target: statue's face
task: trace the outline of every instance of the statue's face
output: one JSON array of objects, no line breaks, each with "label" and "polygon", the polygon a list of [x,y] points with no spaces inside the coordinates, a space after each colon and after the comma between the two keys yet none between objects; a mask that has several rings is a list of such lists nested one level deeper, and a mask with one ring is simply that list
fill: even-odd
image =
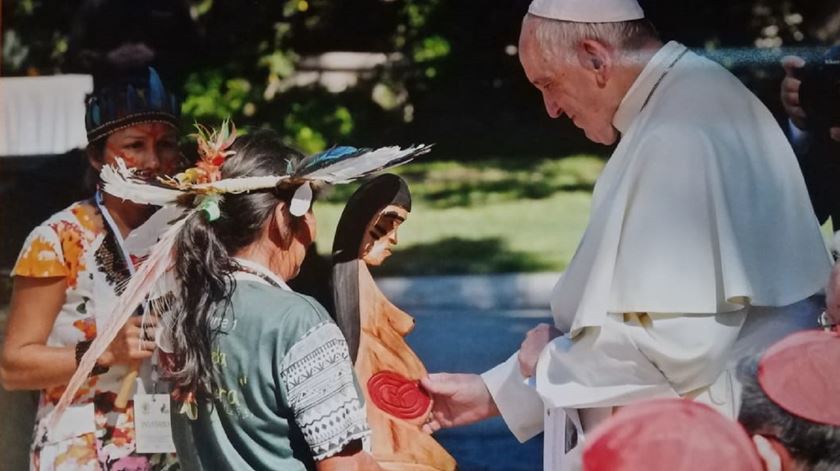
[{"label": "statue's face", "polygon": [[360,251],[360,257],[367,265],[374,266],[380,266],[391,254],[391,248],[398,244],[397,232],[399,227],[408,216],[408,211],[401,207],[394,205],[389,205],[383,209],[371,220],[366,228]]}]

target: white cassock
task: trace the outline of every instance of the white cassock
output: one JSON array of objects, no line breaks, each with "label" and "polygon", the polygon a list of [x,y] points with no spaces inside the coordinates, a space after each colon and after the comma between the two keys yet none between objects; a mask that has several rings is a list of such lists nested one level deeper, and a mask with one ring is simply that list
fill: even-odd
[{"label": "white cassock", "polygon": [[679,43],[669,42],[656,53],[624,97],[612,122],[623,136],[595,186],[589,225],[565,274],[554,288],[551,305],[557,328],[568,333],[552,341],[541,354],[531,384],[520,375],[516,356],[482,375],[506,423],[521,442],[545,430],[546,470],[570,469],[565,453],[572,445],[568,432],[576,433],[578,439],[617,406],[655,397],[690,397],[710,404],[731,417],[737,414],[739,390],[732,373],[734,362],[745,354],[758,351],[791,331],[816,327],[817,306],[807,298],[822,290],[830,272],[830,261],[795,157],[780,127],[763,104],[730,73],[717,64],[692,53]]}]

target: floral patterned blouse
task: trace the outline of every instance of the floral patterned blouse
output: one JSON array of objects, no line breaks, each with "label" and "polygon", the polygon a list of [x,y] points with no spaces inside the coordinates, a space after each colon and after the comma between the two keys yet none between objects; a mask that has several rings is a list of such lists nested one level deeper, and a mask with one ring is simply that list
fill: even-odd
[{"label": "floral patterned blouse", "polygon": [[[66,281],[66,299],[56,319],[47,342],[48,346],[71,347],[80,341],[91,340],[96,336],[98,326],[131,275],[113,236],[93,199],[78,202],[55,214],[29,234],[13,270],[13,276],[40,277],[64,277]],[[135,454],[133,401],[124,409],[115,408],[114,403],[122,379],[127,372],[127,366],[112,366],[107,373],[91,377],[74,398],[71,408],[93,410],[93,415],[65,414],[65,418],[75,421],[65,428],[62,420],[58,428],[71,430],[45,443],[32,444],[31,469],[50,471],[79,470],[135,471],[170,471],[180,468],[174,455]],[[42,389],[37,413],[36,426],[51,411],[62,395],[65,386]],[[80,423],[80,417],[93,418],[94,424]]]}]

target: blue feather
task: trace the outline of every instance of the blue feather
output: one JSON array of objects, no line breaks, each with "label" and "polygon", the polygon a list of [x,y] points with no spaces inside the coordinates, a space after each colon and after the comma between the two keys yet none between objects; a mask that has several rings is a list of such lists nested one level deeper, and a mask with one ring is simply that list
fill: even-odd
[{"label": "blue feather", "polygon": [[105,116],[105,120],[108,121],[115,119],[116,115],[113,100],[110,96],[103,96],[103,100],[102,104]]},{"label": "blue feather", "polygon": [[429,146],[420,145],[404,149],[396,147],[387,147],[375,149],[357,149],[353,153],[346,148],[341,150],[331,149],[325,159],[321,153],[306,159],[294,176],[315,181],[338,182],[344,182],[351,181],[406,162],[419,155],[429,152]]},{"label": "blue feather", "polygon": [[91,119],[95,127],[101,125],[101,113],[98,101],[94,100],[91,106]]},{"label": "blue feather", "polygon": [[320,168],[334,164],[348,158],[351,158],[364,153],[364,150],[349,146],[339,146],[327,150],[320,153],[314,154],[304,159],[298,166],[298,173]]},{"label": "blue feather", "polygon": [[138,102],[137,98],[137,94],[135,89],[132,85],[128,85],[126,95],[126,105],[127,113],[133,113],[135,109],[135,106]]},{"label": "blue feather", "polygon": [[159,110],[163,109],[165,97],[165,92],[163,84],[158,74],[153,67],[149,67],[149,104],[152,109]]},{"label": "blue feather", "polygon": [[314,155],[312,162],[323,162],[331,160],[337,159],[346,155],[355,153],[359,150],[357,148],[350,146],[337,146],[322,152]]}]

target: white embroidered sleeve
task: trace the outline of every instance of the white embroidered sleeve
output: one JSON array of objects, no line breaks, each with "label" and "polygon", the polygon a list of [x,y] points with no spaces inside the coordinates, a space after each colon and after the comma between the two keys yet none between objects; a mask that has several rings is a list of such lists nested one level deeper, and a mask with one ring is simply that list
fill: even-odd
[{"label": "white embroidered sleeve", "polygon": [[347,345],[339,328],[333,322],[326,322],[313,327],[300,338],[286,354],[281,364],[280,375],[287,392],[289,405],[294,412],[295,419],[309,445],[315,460],[320,461],[338,453],[351,441],[366,437],[369,433],[366,421],[366,415],[355,382]]}]

